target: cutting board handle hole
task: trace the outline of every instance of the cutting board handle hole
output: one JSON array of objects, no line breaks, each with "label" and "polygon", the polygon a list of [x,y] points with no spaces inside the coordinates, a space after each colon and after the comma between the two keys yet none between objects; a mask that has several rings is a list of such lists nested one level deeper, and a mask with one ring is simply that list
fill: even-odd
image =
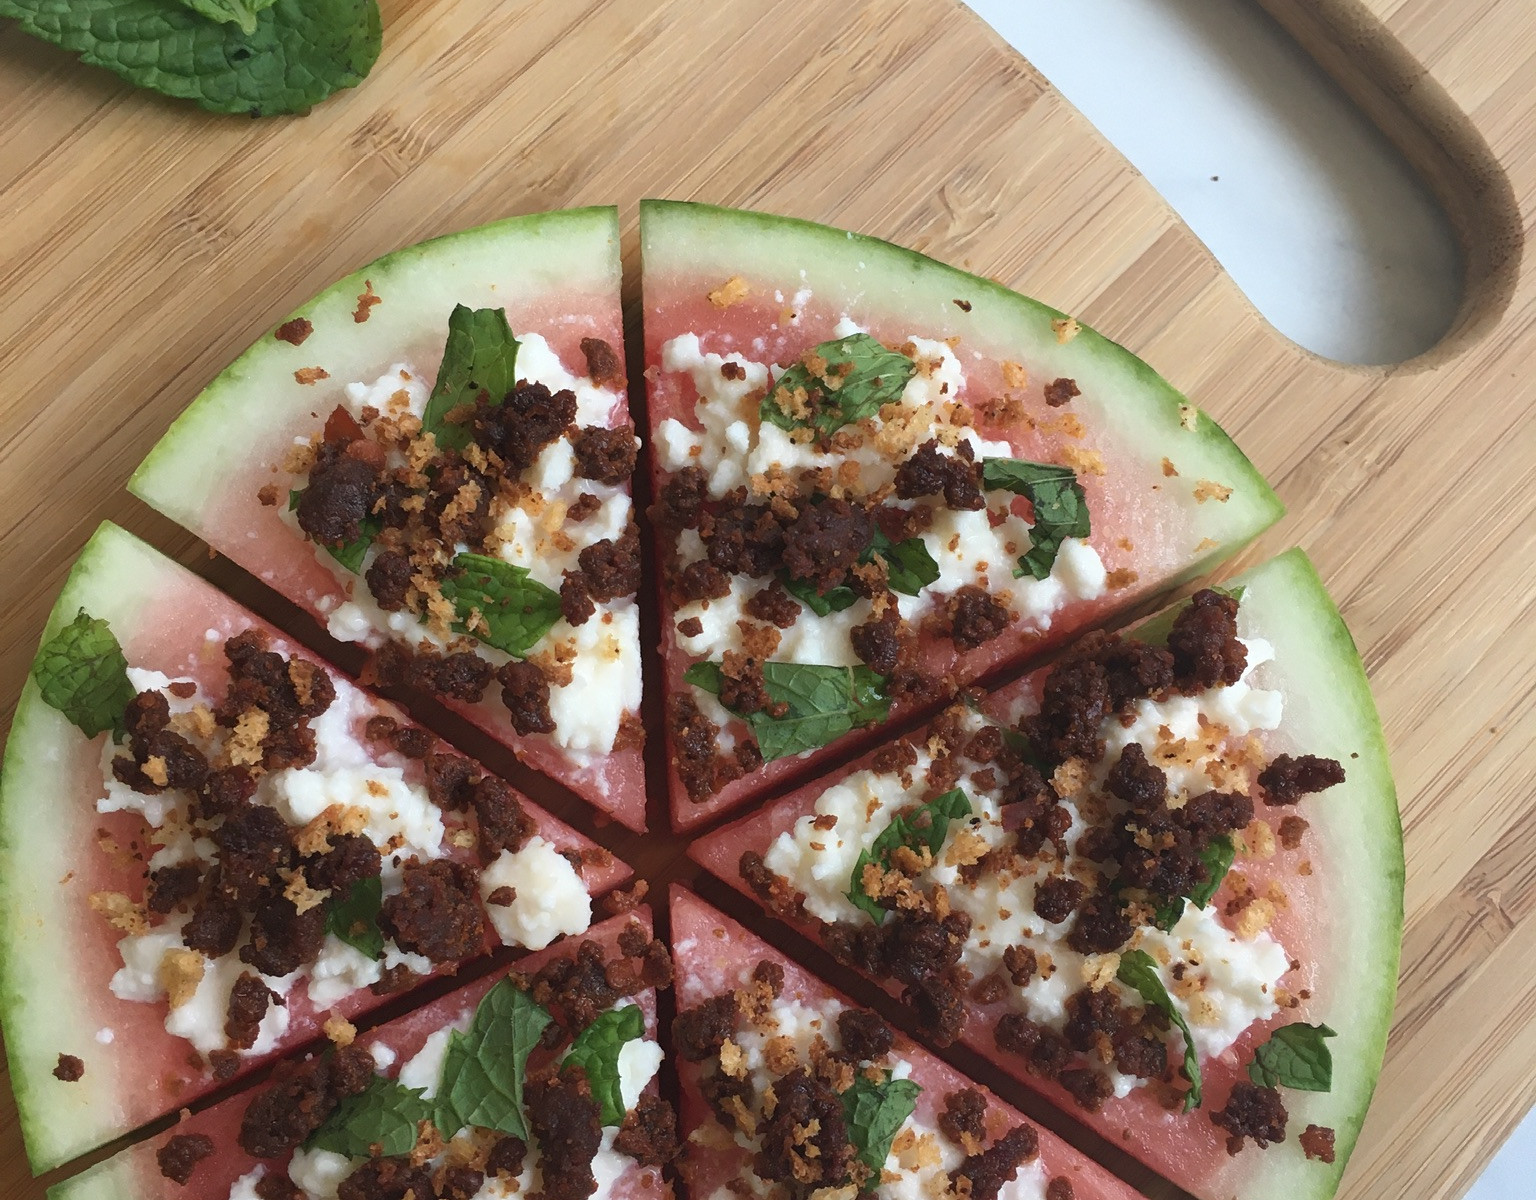
[{"label": "cutting board handle hole", "polygon": [[[1491,155],[1469,122],[1440,97],[1414,94],[1413,107],[1384,95],[1385,79],[1401,79],[1400,51],[1380,29],[1360,47],[1360,28],[1329,25],[1314,3],[1266,0],[1273,18],[1255,3],[1213,5],[1207,0],[1100,0],[1068,5],[1018,5],[1009,0],[970,0],[972,7],[1004,35],[1148,177],[1276,329],[1318,355],[1348,363],[1432,365],[1464,350],[1505,306],[1515,274],[1508,234],[1520,226],[1509,186],[1489,188]],[[1431,117],[1440,141],[1424,132]]]}]

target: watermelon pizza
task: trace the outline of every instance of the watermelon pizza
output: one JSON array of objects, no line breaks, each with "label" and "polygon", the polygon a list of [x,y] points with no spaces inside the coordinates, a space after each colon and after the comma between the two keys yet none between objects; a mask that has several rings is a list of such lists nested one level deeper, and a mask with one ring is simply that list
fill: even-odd
[{"label": "watermelon pizza", "polygon": [[12,723],[0,786],[0,934],[5,1045],[27,1150],[34,1169],[47,1169],[180,1106],[315,1036],[328,1019],[354,1016],[427,977],[500,946],[536,949],[591,925],[594,899],[630,875],[623,863],[287,640],[216,589],[109,523],[89,541],[64,586]]},{"label": "watermelon pizza", "polygon": [[669,985],[671,970],[666,946],[652,939],[646,909],[596,925],[585,937],[528,957],[362,1035],[342,1021],[327,1028],[330,1046],[280,1068],[269,1082],[181,1120],[169,1130],[117,1154],[49,1191],[51,1200],[378,1200],[415,1194],[416,1200],[500,1200],[526,1194],[599,1200],[661,1200],[672,1193],[659,1168],[677,1152],[675,1117],[655,1083],[664,1055],[656,1040],[656,988]]},{"label": "watermelon pizza", "polygon": [[1377,717],[1354,644],[1304,554],[1295,550],[1151,619],[1126,637],[1095,632],[1077,642],[1058,663],[984,698],[955,704],[923,729],[693,845],[697,860],[818,938],[839,960],[880,980],[936,1043],[964,1042],[1097,1128],[1189,1192],[1209,1200],[1332,1196],[1364,1117],[1382,1059],[1395,991],[1402,924],[1403,857],[1400,824]]},{"label": "watermelon pizza", "polygon": [[1136,357],[1070,317],[994,284],[884,242],[800,221],[684,203],[645,201],[641,210],[646,371],[674,828],[686,829],[844,751],[872,742],[885,722],[916,712],[1126,606],[1212,566],[1274,521],[1283,510],[1271,490],[1224,433]]},{"label": "watermelon pizza", "polygon": [[638,610],[639,552],[628,483],[638,448],[626,404],[616,211],[599,207],[516,218],[389,254],[334,285],[268,333],[209,385],[165,435],[130,481],[130,489],[314,615],[332,637],[374,650],[377,678],[432,693],[506,743],[518,756],[639,831],[644,825]]},{"label": "watermelon pizza", "polygon": [[792,1195],[969,1196],[976,1200],[1132,1200],[1136,1193],[1078,1152],[892,1030],[877,1014],[859,1008],[693,894],[674,886],[671,907],[678,1016],[674,1024],[673,1051],[682,1086],[680,1113],[687,1135],[680,1169],[691,1197]]}]

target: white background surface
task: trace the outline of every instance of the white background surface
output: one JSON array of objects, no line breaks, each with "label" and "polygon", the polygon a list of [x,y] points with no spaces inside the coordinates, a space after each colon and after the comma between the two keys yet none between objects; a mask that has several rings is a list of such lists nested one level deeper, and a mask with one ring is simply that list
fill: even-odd
[{"label": "white background surface", "polygon": [[[1407,359],[1433,345],[1447,327],[1460,300],[1460,264],[1444,217],[1395,153],[1298,48],[1247,0],[968,0],[969,4],[1037,67],[1151,181],[1218,258],[1259,309],[1280,331],[1317,353],[1351,362],[1386,363]],[[1529,1115],[1468,1195],[1468,1200],[1529,1200],[1536,1195],[1536,1120]],[[1426,1196],[1390,1200],[1443,1200]]]}]

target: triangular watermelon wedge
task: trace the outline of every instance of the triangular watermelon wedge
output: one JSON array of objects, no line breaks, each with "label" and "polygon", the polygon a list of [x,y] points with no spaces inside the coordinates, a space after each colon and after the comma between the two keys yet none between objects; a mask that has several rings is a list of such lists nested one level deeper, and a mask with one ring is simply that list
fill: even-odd
[{"label": "triangular watermelon wedge", "polygon": [[[422,652],[461,648],[470,671],[388,658],[391,674],[434,693],[509,746],[518,756],[637,831],[644,828],[638,615],[633,596],[639,566],[625,539],[631,515],[628,480],[634,454],[624,377],[616,211],[594,207],[515,218],[397,251],[334,284],[259,340],[195,398],[130,480],[129,489],[306,610],[334,637],[377,649],[389,639]],[[447,448],[448,433],[461,433],[478,396],[493,422],[515,380],[545,385],[554,396],[518,391],[518,404],[541,413],[538,437],[476,437],[508,458]],[[595,607],[562,603],[564,574],[589,569]],[[514,715],[491,668],[519,661]],[[455,387],[439,400],[433,389],[452,341]],[[609,456],[577,430],[625,430]],[[411,421],[437,408],[435,449]],[[508,331],[521,343],[509,366]]]},{"label": "triangular watermelon wedge", "polygon": [[[1210,1200],[1321,1200],[1334,1194],[1376,1084],[1393,1007],[1402,929],[1402,831],[1378,719],[1352,639],[1304,553],[1295,549],[1145,623],[1126,640],[1092,634],[1053,666],[968,706],[958,703],[930,726],[694,844],[695,859],[900,995],[930,1037],[962,1041],[1072,1112],[1192,1194]],[[1192,1071],[1166,1007],[1175,1003],[1196,1044],[1198,1072]],[[1227,621],[1235,597],[1238,657]],[[1192,1076],[1197,1073],[1204,1096],[1194,1108]]]},{"label": "triangular watermelon wedge", "polygon": [[[810,1048],[818,1036],[847,1059],[842,1105],[855,1146],[893,1177],[868,1180],[862,1187],[877,1195],[945,1195],[944,1183],[970,1168],[974,1195],[1061,1200],[1132,1200],[1138,1194],[1088,1158],[898,1033],[882,1051],[888,1027],[691,892],[675,885],[670,899],[678,1011],[673,1050],[682,1085],[680,1116],[687,1135],[681,1171],[691,1197],[717,1196],[723,1187],[742,1194],[760,1194],[766,1182],[755,1168],[754,1155],[772,1141],[763,1126],[763,1087],[786,1092],[785,1077],[795,1070],[819,1076],[844,1070],[835,1064],[812,1067],[821,1057]],[[1009,1161],[993,1166],[992,1191],[986,1190],[974,1158],[986,1146]],[[974,1105],[968,1119],[953,1116],[962,1131],[956,1134],[943,1117],[952,1098],[964,1096]],[[852,1020],[878,1041],[856,1049],[843,1038],[843,1021]],[[855,1116],[862,1104],[869,1110],[895,1110],[890,1120]],[[736,997],[756,997],[750,1015],[741,1015]],[[907,1107],[901,1109],[892,1084],[907,1091]],[[778,996],[762,990],[771,978]],[[857,1090],[868,1093],[852,1103],[848,1097]],[[872,1148],[878,1138],[887,1156]]]},{"label": "triangular watermelon wedge", "polygon": [[[329,1013],[356,1016],[423,973],[456,968],[436,941],[421,957],[405,954],[402,942],[431,935],[420,929],[386,938],[357,881],[371,872],[384,899],[406,886],[404,856],[419,852],[464,865],[462,876],[421,877],[432,900],[496,887],[515,859],[537,884],[507,906],[484,906],[475,894],[453,932],[467,956],[506,943],[536,946],[591,923],[591,900],[628,878],[628,866],[488,775],[483,793],[523,848],[492,856],[496,865],[481,874],[476,842],[489,847],[480,769],[303,650],[204,581],[116,526],[104,524],[81,552],[44,631],[45,677],[58,682],[58,636],[84,613],[110,628],[130,668],[120,687],[166,696],[173,740],[155,743],[144,770],[191,770],[166,756],[206,745],[208,776],[195,792],[167,772],[165,789],[148,795],[111,777],[113,757],[139,754],[108,731],[89,737],[45,699],[36,676],[26,683],[13,720],[0,779],[0,936],[5,1046],[29,1160],[39,1172],[122,1135],[315,1036]],[[240,635],[264,637],[268,659],[315,697],[324,689],[335,696],[309,726],[318,754],[311,768],[269,769],[248,799],[217,790],[228,816],[213,815],[214,777],[233,779],[236,733],[217,724],[211,710],[229,686],[226,643]],[[251,942],[251,914],[271,902],[271,942],[287,937],[274,922],[291,921],[289,952],[304,958],[293,975],[260,981],[284,996],[282,1008],[264,996],[254,1043],[236,1054],[224,1022],[237,976],[258,970],[237,957]],[[343,842],[356,853],[383,842],[375,867],[327,867],[354,903],[337,909],[314,863]],[[430,769],[442,783],[458,779],[473,811],[442,809],[425,777]],[[217,906],[207,899],[215,888],[233,888],[241,855],[248,886],[266,878],[261,892]],[[207,906],[209,958],[186,949],[188,923]],[[167,912],[146,909],[150,867]],[[113,678],[104,653],[90,666],[99,682]],[[237,946],[232,953],[211,954],[221,937]],[[214,855],[224,861],[221,876],[206,870]],[[188,998],[169,1013],[172,989]],[[178,886],[176,866],[193,868]],[[260,958],[263,972],[286,969]]]},{"label": "triangular watermelon wedge", "polygon": [[1283,508],[1227,435],[1134,355],[1063,314],[982,279],[885,242],[807,222],[688,203],[644,201],[641,211],[646,369],[675,829],[687,829],[839,754],[870,744],[887,721],[935,706],[956,688],[1015,664],[1113,612],[1212,567],[1278,518]]},{"label": "triangular watermelon wedge", "polygon": [[[424,1172],[445,1186],[417,1194],[498,1199],[537,1190],[541,1179],[537,1137],[527,1137],[522,1171],[498,1175],[495,1167],[507,1165],[510,1146],[488,1162],[505,1134],[505,1126],[459,1138],[444,1153],[431,1141],[417,1143],[415,1127],[373,1105],[374,1120],[336,1118],[296,1152],[284,1150],[259,1160],[244,1148],[241,1132],[251,1110],[271,1106],[265,1095],[276,1085],[264,1084],[181,1120],[169,1130],[125,1150],[50,1190],[50,1200],[183,1200],[188,1196],[235,1200],[314,1200],[335,1196],[338,1183],[366,1164],[366,1155],[351,1157],[333,1147],[389,1137],[381,1147],[386,1156],[408,1156],[415,1144]],[[530,1005],[509,1006],[506,991],[596,949],[592,962],[628,964],[638,979],[642,962],[625,954],[650,937],[650,913],[643,908],[593,927],[579,942],[569,941],[518,961],[512,981],[502,969],[360,1036],[352,1044],[372,1055],[376,1079],[372,1086],[382,1095],[392,1080],[401,1088],[432,1090],[429,1101],[443,1096],[441,1066],[455,1031],[471,1033],[476,1016],[499,1045],[521,1035],[512,1022],[527,1022]],[[621,1128],[616,1121],[606,1127],[593,1168],[598,1185],[592,1200],[661,1200],[672,1192],[657,1166],[624,1153]],[[661,1103],[654,1076],[663,1059],[656,1040],[656,992],[647,986],[622,995],[615,1008],[636,1004],[643,1017],[626,1032],[644,1034],[627,1042],[620,1089],[640,1092],[625,1115],[642,1106],[653,1118]],[[562,1034],[557,1049],[537,1052],[528,1064],[535,1069],[568,1053],[572,1034],[566,1009],[545,1002]],[[482,1116],[497,1107],[494,1095],[461,1081],[473,1099],[485,1099]],[[501,1007],[494,1013],[481,1002],[498,987]],[[305,1069],[296,1062],[275,1078],[291,1081]],[[184,1183],[164,1174],[179,1164],[187,1171]],[[400,1106],[407,1119],[422,1115],[418,1108]],[[284,1179],[299,1190],[277,1190]],[[342,1052],[329,1051],[333,1063]]]}]

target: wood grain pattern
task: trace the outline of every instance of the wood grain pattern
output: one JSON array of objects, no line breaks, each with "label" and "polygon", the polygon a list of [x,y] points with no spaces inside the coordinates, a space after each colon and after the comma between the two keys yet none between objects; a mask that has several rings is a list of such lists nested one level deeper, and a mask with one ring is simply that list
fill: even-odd
[{"label": "wood grain pattern", "polygon": [[[128,473],[199,386],[281,312],[380,251],[508,213],[614,200],[624,206],[631,260],[636,199],[652,194],[758,207],[827,221],[914,245],[1070,309],[1144,356],[1226,425],[1293,509],[1249,559],[1301,542],[1317,560],[1365,653],[1393,751],[1408,839],[1408,919],[1399,1014],[1381,1087],[1342,1194],[1349,1197],[1459,1195],[1536,1096],[1536,786],[1527,746],[1536,740],[1536,423],[1535,280],[1521,252],[1536,201],[1536,150],[1528,120],[1536,83],[1536,19],[1528,5],[1469,0],[1262,0],[1424,172],[1454,220],[1468,263],[1467,299],[1454,331],[1432,352],[1399,367],[1360,370],[1318,360],[1271,330],[1147,184],[1038,75],[952,0],[741,0],[385,1],[386,50],[371,80],[301,119],[256,123],[208,116],[125,88],[8,28],[0,33],[0,201],[7,251],[0,263],[0,527],[7,570],[0,584],[0,697],[15,697],[46,611],[73,554],[98,520],[110,516],[192,562],[201,552],[121,491]],[[7,1094],[0,1109],[0,1194],[33,1200]],[[659,878],[680,873],[675,845],[605,836]]]}]

